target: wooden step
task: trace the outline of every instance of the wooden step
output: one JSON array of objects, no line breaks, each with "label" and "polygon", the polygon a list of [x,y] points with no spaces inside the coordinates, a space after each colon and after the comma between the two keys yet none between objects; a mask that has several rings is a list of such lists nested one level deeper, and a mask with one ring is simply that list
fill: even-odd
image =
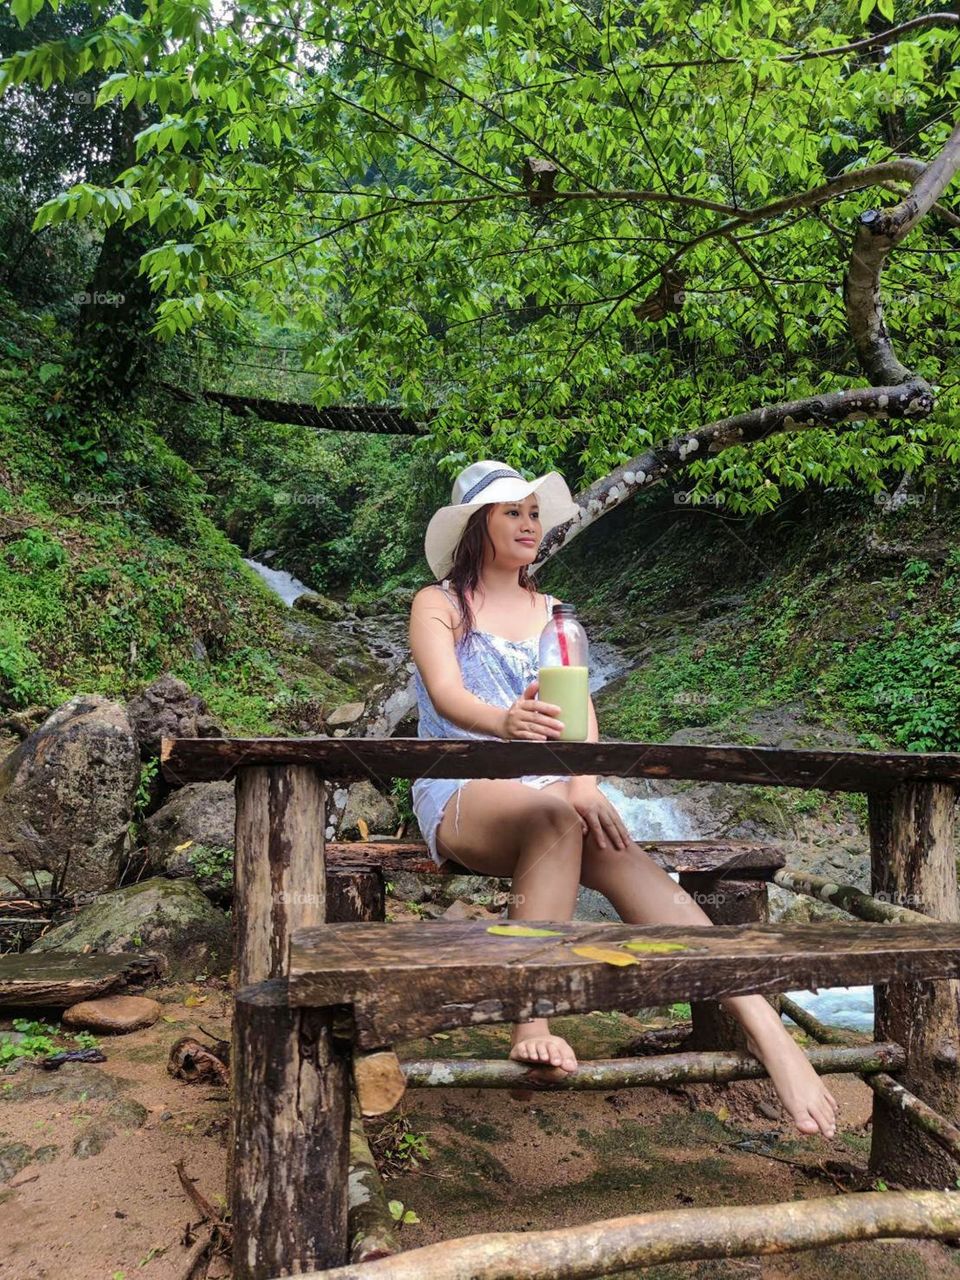
[{"label": "wooden step", "polygon": [[[353,1005],[356,1046],[368,1049],[461,1026],[612,1009],[624,1010],[756,992],[770,994],[797,989],[960,976],[960,924],[901,925],[868,923],[712,925],[695,928],[665,925],[641,927],[620,923],[522,921],[522,925],[552,930],[551,936],[517,937],[498,935],[484,921],[423,921],[399,923],[341,923],[302,928],[293,933],[290,950],[289,1003],[302,1006]],[[577,954],[576,947],[597,946],[636,961],[623,965]],[[674,944],[661,952],[628,949],[623,944],[634,940],[642,944]]]},{"label": "wooden step", "polygon": [[[707,873],[739,879],[771,879],[774,873],[785,866],[785,854],[779,846],[771,842],[704,839],[706,840],[642,841],[636,842],[657,864],[670,871]],[[457,874],[481,875],[449,860],[438,866],[423,841],[371,840],[365,841],[327,843],[325,850],[329,868],[374,866],[390,872],[405,871],[444,876]]]},{"label": "wooden step", "polygon": [[90,953],[82,954],[49,951],[31,954],[27,953],[0,956],[0,1007],[54,1007],[65,1008],[76,1002],[123,989],[131,981],[151,981],[159,975],[161,958],[153,953],[123,954]]}]

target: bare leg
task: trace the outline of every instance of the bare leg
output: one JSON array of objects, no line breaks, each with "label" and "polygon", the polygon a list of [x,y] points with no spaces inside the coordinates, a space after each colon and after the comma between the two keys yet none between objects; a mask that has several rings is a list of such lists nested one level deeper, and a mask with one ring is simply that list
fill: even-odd
[{"label": "bare leg", "polygon": [[[747,1034],[748,1050],[763,1063],[782,1102],[800,1132],[834,1136],[838,1104],[770,1004],[759,994],[724,998],[718,1002],[741,1022]],[[592,833],[583,838],[581,882],[605,895],[625,922],[641,924],[709,925],[713,923],[699,905],[632,840],[625,849],[599,848]]]},{"label": "bare leg", "polygon": [[[437,832],[437,850],[471,870],[485,875],[513,877],[508,915],[511,920],[564,921],[572,918],[579,885],[582,839],[580,818],[555,786],[536,790],[517,780],[474,779],[460,790],[459,822],[456,816],[456,796],[446,807]],[[540,1078],[549,1081],[577,1069],[576,1055],[566,1039],[551,1033],[545,1017],[513,1024],[510,1058],[543,1067]]]}]

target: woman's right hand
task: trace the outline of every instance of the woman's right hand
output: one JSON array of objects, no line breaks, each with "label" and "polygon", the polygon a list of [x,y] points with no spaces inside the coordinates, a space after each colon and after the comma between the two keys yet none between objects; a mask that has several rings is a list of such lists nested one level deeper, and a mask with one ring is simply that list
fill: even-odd
[{"label": "woman's right hand", "polygon": [[519,698],[503,712],[501,736],[506,739],[526,739],[540,741],[559,738],[564,726],[559,717],[561,710],[559,706],[535,700],[534,695],[539,690],[539,682],[536,678],[527,687]]}]

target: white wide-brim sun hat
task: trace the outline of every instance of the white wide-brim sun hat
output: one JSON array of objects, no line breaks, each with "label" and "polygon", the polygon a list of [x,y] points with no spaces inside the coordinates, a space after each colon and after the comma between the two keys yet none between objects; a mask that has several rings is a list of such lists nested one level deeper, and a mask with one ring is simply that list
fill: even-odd
[{"label": "white wide-brim sun hat", "polygon": [[539,512],[544,534],[578,515],[580,510],[562,476],[556,471],[548,472],[532,481],[526,481],[516,470],[498,461],[481,460],[463,469],[453,483],[451,504],[438,509],[429,521],[424,540],[425,556],[437,580],[443,579],[451,570],[457,545],[473,512],[486,504],[519,501],[535,493],[539,500]]}]

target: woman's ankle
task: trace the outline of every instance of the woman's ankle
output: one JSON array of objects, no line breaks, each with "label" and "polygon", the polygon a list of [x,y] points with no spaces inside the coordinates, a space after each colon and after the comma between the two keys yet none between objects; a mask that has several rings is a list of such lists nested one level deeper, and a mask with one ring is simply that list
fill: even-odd
[{"label": "woman's ankle", "polygon": [[550,1033],[548,1021],[544,1018],[539,1018],[513,1023],[512,1027],[512,1038],[515,1040],[519,1038],[527,1038],[533,1035],[545,1035]]}]

